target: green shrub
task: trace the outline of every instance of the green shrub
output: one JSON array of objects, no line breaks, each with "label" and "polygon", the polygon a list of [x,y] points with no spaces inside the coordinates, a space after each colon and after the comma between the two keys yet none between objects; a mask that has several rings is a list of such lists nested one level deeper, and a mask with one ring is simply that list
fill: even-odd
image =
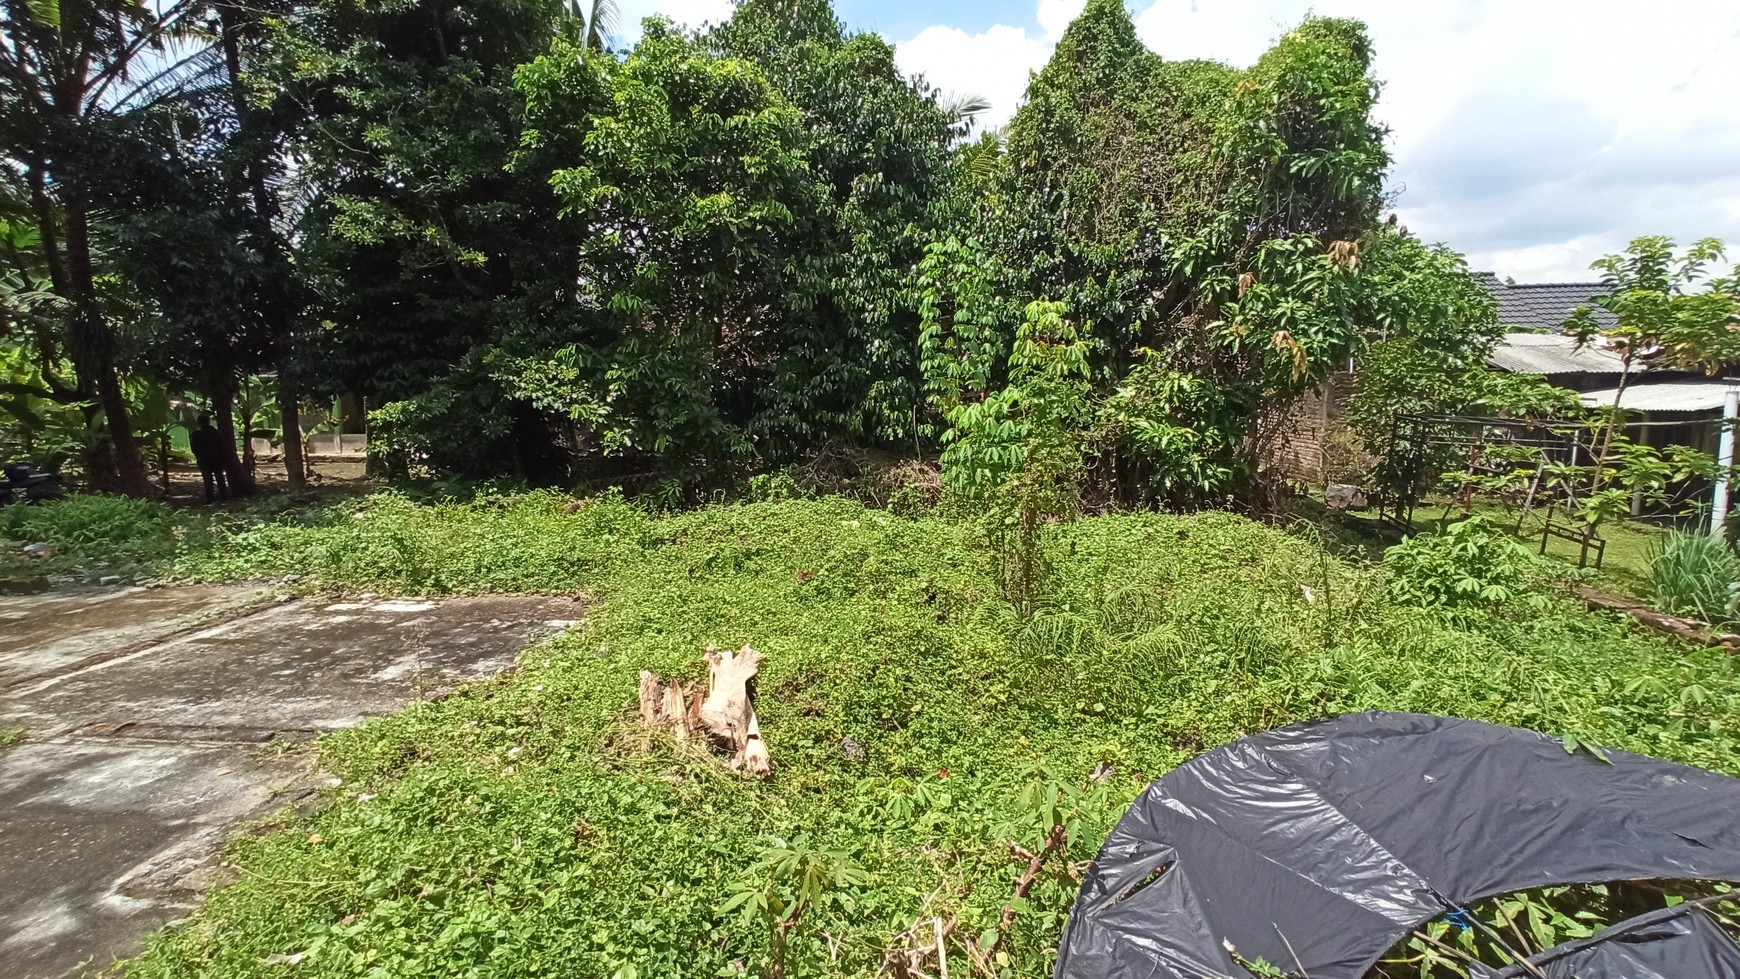
[{"label": "green shrub", "polygon": [[1440,533],[1416,535],[1385,551],[1384,565],[1390,572],[1390,592],[1402,603],[1428,609],[1447,610],[1494,608],[1517,602],[1539,609],[1547,601],[1539,589],[1545,580],[1544,564],[1526,547],[1483,516],[1476,515],[1446,526]]},{"label": "green shrub", "polygon": [[1650,600],[1663,611],[1690,616],[1718,625],[1735,622],[1740,601],[1740,557],[1721,539],[1697,532],[1675,531],[1648,543],[1649,573],[1647,587]]},{"label": "green shrub", "polygon": [[419,503],[399,492],[381,492],[353,502],[228,528],[207,551],[187,556],[179,566],[185,576],[210,579],[297,576],[305,586],[338,587],[396,593],[443,594],[490,592],[571,592],[609,562],[640,548],[647,525],[646,516],[614,495],[583,502],[552,491],[508,496],[480,495],[465,502]]}]

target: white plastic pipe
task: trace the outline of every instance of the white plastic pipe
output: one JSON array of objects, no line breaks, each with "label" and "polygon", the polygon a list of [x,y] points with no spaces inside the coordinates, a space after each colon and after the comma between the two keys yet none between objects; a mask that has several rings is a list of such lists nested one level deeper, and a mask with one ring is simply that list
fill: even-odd
[{"label": "white plastic pipe", "polygon": [[1711,519],[1711,535],[1720,538],[1725,537],[1725,527],[1730,499],[1729,473],[1734,464],[1736,419],[1740,417],[1740,388],[1731,384],[1726,392],[1719,443],[1718,462],[1719,468],[1714,490]]}]

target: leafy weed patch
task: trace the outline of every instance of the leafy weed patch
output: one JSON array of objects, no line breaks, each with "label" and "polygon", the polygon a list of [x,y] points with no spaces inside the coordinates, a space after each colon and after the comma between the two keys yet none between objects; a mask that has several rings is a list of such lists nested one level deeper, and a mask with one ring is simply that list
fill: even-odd
[{"label": "leafy weed patch", "polygon": [[[1383,570],[1333,559],[1312,536],[1288,534],[1226,514],[1097,516],[1051,529],[1046,539],[1048,575],[1028,617],[1015,614],[973,525],[928,517],[904,519],[838,499],[762,503],[653,518],[611,498],[576,506],[534,495],[428,508],[383,495],[356,508],[244,530],[186,570],[215,576],[300,571],[319,584],[413,591],[586,589],[600,599],[580,627],[523,654],[520,671],[323,740],[321,758],[345,782],[333,807],[294,829],[236,842],[229,857],[239,874],[182,927],[162,932],[128,974],[146,979],[283,975],[290,961],[301,976],[875,976],[888,959],[943,932],[955,969],[1013,976],[1047,976],[1080,868],[1142,785],[1197,752],[1259,729],[1317,716],[1375,708],[1463,714],[1740,773],[1729,731],[1740,716],[1740,669],[1723,653],[1675,647],[1541,591],[1497,597],[1453,614],[1408,603]],[[764,650],[758,707],[776,768],[769,783],[734,778],[714,759],[641,731],[633,707],[640,668],[695,679],[706,642]],[[1045,861],[1025,898],[1013,897],[1029,859],[1061,825],[1063,853]]]}]

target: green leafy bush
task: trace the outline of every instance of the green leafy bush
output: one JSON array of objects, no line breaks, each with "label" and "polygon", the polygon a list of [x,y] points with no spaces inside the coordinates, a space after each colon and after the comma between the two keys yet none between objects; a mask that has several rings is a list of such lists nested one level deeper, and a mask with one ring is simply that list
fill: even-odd
[{"label": "green leafy bush", "polygon": [[1740,557],[1721,539],[1697,532],[1675,531],[1650,542],[1648,550],[1649,572],[1647,587],[1650,600],[1658,607],[1670,613],[1691,616],[1718,625],[1735,622],[1740,601]]},{"label": "green leafy bush", "polygon": [[1545,606],[1546,596],[1539,590],[1545,579],[1544,566],[1528,548],[1482,516],[1476,515],[1446,526],[1440,533],[1417,535],[1385,551],[1384,566],[1391,572],[1390,591],[1401,602],[1423,608],[1441,610],[1496,608],[1516,602],[1538,609]]}]

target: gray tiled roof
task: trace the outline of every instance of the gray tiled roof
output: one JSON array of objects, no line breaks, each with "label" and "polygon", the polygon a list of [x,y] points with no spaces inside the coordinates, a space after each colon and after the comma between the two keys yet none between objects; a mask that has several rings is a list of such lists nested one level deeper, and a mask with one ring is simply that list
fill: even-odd
[{"label": "gray tiled roof", "polygon": [[[1505,327],[1561,331],[1565,320],[1580,306],[1591,303],[1593,297],[1605,293],[1605,287],[1599,283],[1565,283],[1507,284],[1490,273],[1477,273],[1481,283],[1497,300],[1499,323]],[[1593,306],[1596,324],[1604,328],[1616,324],[1616,319],[1611,312]]]}]

